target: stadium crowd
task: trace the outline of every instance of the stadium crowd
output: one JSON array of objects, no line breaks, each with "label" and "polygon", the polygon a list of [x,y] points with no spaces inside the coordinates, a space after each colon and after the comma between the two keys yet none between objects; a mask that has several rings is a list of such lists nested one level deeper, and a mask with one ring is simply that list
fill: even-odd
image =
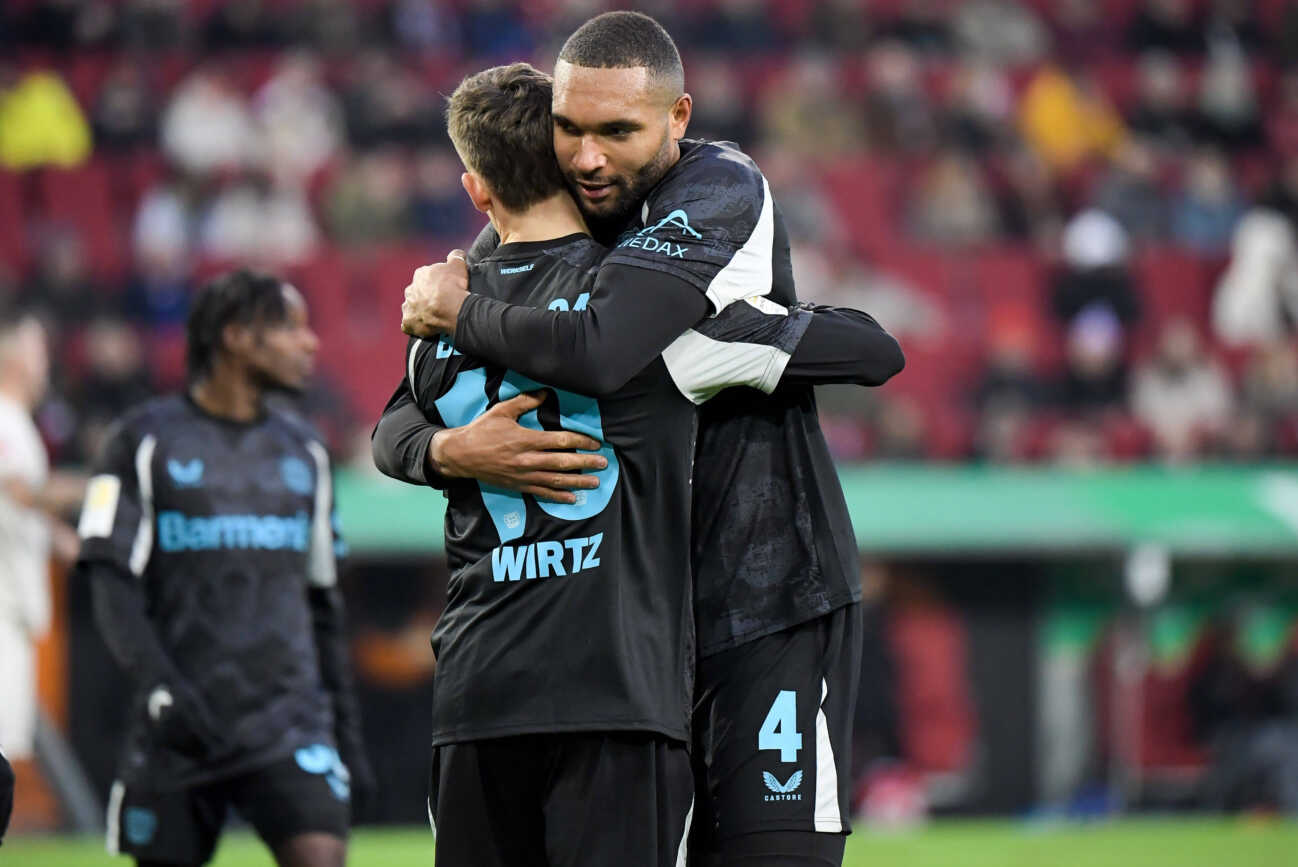
[{"label": "stadium crowd", "polygon": [[[725,0],[691,3],[643,3],[679,40],[696,103],[691,135],[737,140],[762,165],[789,224],[802,297],[868,309],[905,344],[907,372],[876,395],[827,391],[821,409],[838,457],[1090,463],[1127,460],[1256,459],[1298,454],[1298,248],[1298,6],[1240,0],[834,0]],[[0,299],[40,308],[57,338],[56,388],[39,419],[58,461],[81,462],[94,452],[105,421],[138,398],[181,377],[182,325],[189,293],[202,278],[234,262],[257,262],[287,272],[309,297],[325,347],[325,375],[311,401],[337,452],[348,456],[384,401],[399,302],[412,268],[471,238],[478,228],[442,127],[442,100],[464,74],[492,62],[530,56],[547,69],[559,35],[605,2],[254,0],[234,2],[15,0],[0,13]]]}]

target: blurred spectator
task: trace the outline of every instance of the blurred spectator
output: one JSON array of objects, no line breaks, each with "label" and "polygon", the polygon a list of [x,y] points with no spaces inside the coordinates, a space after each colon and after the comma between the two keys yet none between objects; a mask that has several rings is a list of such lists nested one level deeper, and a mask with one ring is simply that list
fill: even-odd
[{"label": "blurred spectator", "polygon": [[334,157],[343,138],[342,114],[336,99],[324,83],[319,62],[309,54],[297,53],[285,56],[272,76],[253,98],[253,110],[263,144],[267,168],[277,182],[291,185],[304,182],[321,169]]},{"label": "blurred spectator", "polygon": [[950,31],[949,10],[941,0],[905,0],[893,21],[881,30],[881,34],[897,39],[919,53],[927,55],[947,55],[951,53],[954,41]]},{"label": "blurred spectator", "polygon": [[1000,222],[1003,230],[1010,238],[1033,241],[1044,250],[1056,246],[1064,227],[1064,211],[1061,194],[1047,166],[1035,151],[1020,145],[1008,154],[1005,164],[1004,187],[999,198]]},{"label": "blurred spectator", "polygon": [[1127,382],[1122,323],[1107,306],[1097,304],[1089,307],[1073,318],[1067,332],[1065,367],[1058,391],[1061,409],[1087,418],[1095,417],[1107,412],[1120,409],[1126,400]]},{"label": "blurred spectator", "polygon": [[1237,46],[1247,54],[1252,55],[1263,47],[1263,39],[1257,14],[1258,4],[1244,0],[1209,0],[1199,25],[1210,50],[1221,45],[1228,44]]},{"label": "blurred spectator", "polygon": [[774,22],[765,0],[721,0],[714,4],[710,4],[689,29],[691,33],[690,42],[700,48],[740,55],[772,52],[780,47],[784,40]]},{"label": "blurred spectator", "polygon": [[203,40],[209,51],[222,52],[272,47],[283,44],[285,34],[263,0],[230,0],[218,4],[207,19],[203,33]]},{"label": "blurred spectator", "polygon": [[1257,413],[1269,428],[1298,418],[1298,345],[1293,339],[1260,345],[1250,359],[1243,375],[1241,401],[1244,406]]},{"label": "blurred spectator", "polygon": [[1280,610],[1252,604],[1235,612],[1216,638],[1210,654],[1190,684],[1190,705],[1195,727],[1202,741],[1212,748],[1213,766],[1205,788],[1209,807],[1220,810],[1278,810],[1290,815],[1298,814],[1298,654],[1294,649],[1288,619]]},{"label": "blurred spectator", "polygon": [[296,41],[301,42],[327,58],[346,58],[363,45],[369,44],[369,18],[362,15],[358,4],[344,0],[307,0],[296,6],[291,26]]},{"label": "blurred spectator", "polygon": [[185,34],[186,10],[184,0],[129,0],[120,6],[120,16],[118,28],[122,45],[134,51],[155,52],[169,49],[181,44]]},{"label": "blurred spectator", "polygon": [[934,342],[945,338],[949,324],[941,307],[913,285],[895,275],[873,267],[840,247],[820,245],[795,245],[792,251],[793,270],[799,297],[810,302],[851,307],[867,311],[900,340],[913,339]]},{"label": "blurred spectator", "polygon": [[845,154],[859,151],[865,135],[859,114],[842,96],[834,76],[836,69],[825,57],[806,55],[797,60],[775,84],[767,88],[760,98],[759,109],[762,131],[772,147],[789,151],[805,160],[831,160]]},{"label": "blurred spectator", "polygon": [[999,464],[1020,459],[1024,440],[1033,416],[1046,406],[1049,398],[1045,384],[1035,370],[1036,355],[1034,319],[1030,313],[1011,306],[1003,306],[992,312],[988,329],[989,343],[986,363],[974,391],[977,422],[974,447],[976,457]]},{"label": "blurred spectator", "polygon": [[433,0],[394,0],[387,9],[389,34],[395,43],[401,47],[414,52],[453,52],[459,50],[458,22],[448,7]]},{"label": "blurred spectator", "polygon": [[939,244],[966,245],[987,241],[998,233],[996,205],[980,175],[978,164],[955,151],[945,151],[917,180],[908,210],[908,224],[913,235],[918,239]]},{"label": "blurred spectator", "polygon": [[68,167],[79,165],[89,157],[91,150],[91,135],[90,128],[75,98],[59,76],[55,72],[39,71],[30,72],[11,82],[4,70],[0,68],[0,166],[14,170],[23,170],[49,165]]},{"label": "blurred spectator", "polygon": [[1255,209],[1242,218],[1234,232],[1231,263],[1219,280],[1215,293],[1212,316],[1215,333],[1220,340],[1230,345],[1245,345],[1281,339],[1291,332],[1298,321],[1298,249],[1292,224],[1281,215],[1268,209]]},{"label": "blurred spectator", "polygon": [[995,65],[1014,65],[1030,63],[1042,57],[1049,47],[1049,33],[1032,9],[1015,0],[971,0],[960,5],[954,13],[953,27],[960,47],[969,54]]},{"label": "blurred spectator", "polygon": [[[428,148],[417,155],[414,170],[414,194],[411,206],[415,230],[422,235],[443,239],[459,239],[469,234],[481,218],[473,207],[461,184],[462,165],[453,151],[439,148]],[[398,193],[393,197],[399,200],[402,194]]]},{"label": "blurred spectator", "polygon": [[904,44],[893,39],[875,44],[867,56],[868,91],[865,102],[866,134],[869,148],[888,153],[922,153],[933,146],[937,138],[937,123],[923,84],[920,66],[914,52]]},{"label": "blurred spectator", "polygon": [[1298,153],[1285,160],[1278,176],[1270,187],[1262,196],[1259,204],[1279,213],[1289,220],[1291,227],[1298,232]]},{"label": "blurred spectator", "polygon": [[807,182],[805,166],[796,156],[780,150],[772,150],[757,157],[775,199],[781,210],[790,241],[795,247],[813,241],[839,248],[848,241],[848,233],[842,225],[821,184]]},{"label": "blurred spectator", "polygon": [[302,261],[311,253],[318,241],[318,235],[310,209],[301,190],[274,185],[263,177],[255,176],[234,183],[220,191],[211,201],[199,223],[199,246],[204,255],[223,261],[247,260],[273,266]]},{"label": "blurred spectator", "polygon": [[1185,55],[1203,51],[1202,33],[1194,18],[1194,10],[1190,0],[1145,0],[1142,7],[1129,25],[1127,39],[1128,46],[1138,52],[1154,49]]},{"label": "blurred spectator", "polygon": [[736,65],[720,60],[706,60],[692,66],[690,91],[694,99],[694,108],[689,128],[690,136],[709,140],[734,141],[747,150],[751,148],[757,137],[753,120],[753,112],[745,96],[743,83]]},{"label": "blurred spectator", "polygon": [[868,0],[827,0],[823,2],[813,4],[809,16],[807,36],[814,45],[839,55],[851,55],[863,53],[869,44],[874,30],[873,22],[870,17]]},{"label": "blurred spectator", "polygon": [[1200,81],[1199,107],[1205,137],[1227,151],[1233,152],[1258,148],[1263,142],[1263,135],[1251,71],[1247,58],[1234,44],[1212,50]]},{"label": "blurred spectator", "polygon": [[1161,331],[1155,356],[1136,370],[1133,379],[1131,402],[1133,416],[1152,432],[1156,453],[1167,461],[1185,461],[1199,456],[1221,436],[1230,418],[1232,404],[1229,381],[1221,367],[1207,356],[1198,333],[1192,323],[1184,319],[1175,319],[1165,324]]},{"label": "blurred spectator", "polygon": [[1233,183],[1228,164],[1220,154],[1209,149],[1197,152],[1187,166],[1183,189],[1172,205],[1171,222],[1171,235],[1174,242],[1203,254],[1218,254],[1226,249],[1236,226],[1245,211],[1245,204],[1240,193]]},{"label": "blurred spectator", "polygon": [[1120,117],[1089,79],[1076,76],[1055,65],[1047,65],[1040,68],[1032,78],[1020,101],[1019,126],[1025,138],[1042,156],[1051,167],[1060,171],[1071,171],[1089,158],[1112,154],[1126,134]]},{"label": "blurred spectator", "polygon": [[96,146],[102,150],[121,151],[153,146],[157,136],[157,107],[154,94],[149,85],[143,67],[135,61],[125,60],[116,65],[100,90],[93,109],[92,118]]},{"label": "blurred spectator", "polygon": [[102,318],[91,322],[84,334],[85,371],[70,396],[79,415],[77,429],[77,458],[82,461],[92,461],[98,453],[108,426],[123,411],[150,396],[152,390],[140,338],[125,322],[114,318]]},{"label": "blurred spectator", "polygon": [[1164,51],[1152,51],[1141,56],[1137,69],[1136,98],[1128,122],[1130,128],[1162,151],[1174,153],[1182,152],[1193,146],[1197,133],[1195,117],[1188,104],[1188,88],[1183,67],[1176,56]]},{"label": "blurred spectator", "polygon": [[54,229],[47,233],[39,246],[33,272],[24,292],[25,306],[34,311],[58,330],[79,324],[105,306],[105,294],[95,284],[82,242],[73,231]]},{"label": "blurred spectator", "polygon": [[1098,182],[1094,196],[1094,206],[1115,218],[1135,241],[1157,240],[1165,234],[1167,222],[1167,208],[1160,182],[1155,154],[1144,142],[1136,138],[1127,138],[1117,150],[1108,169]]},{"label": "blurred spectator", "polygon": [[973,154],[983,155],[1001,145],[1011,129],[1013,106],[1013,92],[1003,68],[988,62],[972,61],[956,67],[945,109],[945,130],[948,143]]},{"label": "blurred spectator", "polygon": [[1130,326],[1140,317],[1141,306],[1127,267],[1129,244],[1125,230],[1112,216],[1097,210],[1087,210],[1073,218],[1066,227],[1063,237],[1064,270],[1055,277],[1051,291],[1053,312],[1066,326],[1083,312],[1105,309],[1114,316],[1120,326]]},{"label": "blurred spectator", "polygon": [[344,166],[325,193],[324,208],[330,236],[341,243],[350,244],[398,239],[409,232],[412,224],[410,171],[402,155],[394,149],[389,148],[362,155]]},{"label": "blurred spectator", "polygon": [[21,42],[57,52],[70,52],[76,49],[102,44],[114,33],[116,22],[113,6],[103,2],[85,2],[81,0],[37,0],[28,4],[14,4],[15,29]]},{"label": "blurred spectator", "polygon": [[223,170],[248,168],[261,163],[262,150],[256,129],[243,97],[218,67],[208,66],[197,69],[176,88],[162,119],[161,144],[168,157],[185,171],[201,175]]},{"label": "blurred spectator", "polygon": [[461,24],[467,53],[481,59],[486,63],[507,62],[530,54],[535,46],[536,40],[520,7],[512,0],[475,0],[462,10]]},{"label": "blurred spectator", "polygon": [[352,65],[342,97],[349,142],[355,147],[363,149],[383,145],[415,145],[432,138],[445,140],[444,126],[439,111],[432,105],[425,86],[407,67],[397,64],[386,52],[376,49],[365,53]]},{"label": "blurred spectator", "polygon": [[181,184],[169,184],[152,188],[143,198],[136,216],[133,233],[134,269],[127,285],[125,311],[133,320],[151,326],[176,326],[183,323],[187,312],[189,267],[192,243],[196,229],[190,190]]}]

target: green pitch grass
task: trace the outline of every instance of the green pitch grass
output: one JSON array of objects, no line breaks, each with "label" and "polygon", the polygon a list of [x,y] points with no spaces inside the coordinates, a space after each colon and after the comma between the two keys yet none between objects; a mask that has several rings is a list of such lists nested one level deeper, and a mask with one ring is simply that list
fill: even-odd
[{"label": "green pitch grass", "polygon": [[[882,834],[860,831],[849,838],[845,867],[1291,867],[1298,864],[1298,823],[1200,820],[1134,820],[1085,826],[1046,827],[1004,822],[940,822],[917,830]],[[16,838],[0,846],[0,865],[43,867],[88,867],[92,865],[130,865],[129,860],[108,858],[97,840],[56,838]],[[354,835],[348,863],[356,867],[432,867],[432,843],[427,830],[361,830]],[[256,839],[245,833],[227,834],[213,863],[217,867],[267,867],[274,863]]]}]

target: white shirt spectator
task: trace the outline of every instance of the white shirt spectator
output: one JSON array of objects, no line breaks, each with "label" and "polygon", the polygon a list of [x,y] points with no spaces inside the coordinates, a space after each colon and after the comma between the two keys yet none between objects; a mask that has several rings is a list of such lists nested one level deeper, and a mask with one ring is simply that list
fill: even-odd
[{"label": "white shirt spectator", "polygon": [[1232,260],[1217,285],[1212,312],[1214,329],[1221,340],[1232,345],[1247,345],[1271,342],[1285,337],[1289,327],[1288,322],[1298,322],[1298,249],[1291,224],[1278,212],[1257,208],[1247,214],[1236,227],[1232,244]]},{"label": "white shirt spectator", "polygon": [[256,128],[242,96],[217,74],[201,70],[194,73],[178,87],[163,117],[161,135],[163,148],[170,158],[190,172],[205,174],[224,168],[243,168],[259,165],[261,158],[261,148]]}]

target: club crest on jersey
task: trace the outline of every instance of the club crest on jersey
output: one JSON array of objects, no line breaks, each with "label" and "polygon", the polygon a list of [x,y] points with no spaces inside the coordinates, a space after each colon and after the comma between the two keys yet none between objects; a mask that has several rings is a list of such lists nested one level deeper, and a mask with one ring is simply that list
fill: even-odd
[{"label": "club crest on jersey", "polygon": [[690,226],[688,216],[683,209],[675,209],[664,218],[651,226],[647,226],[634,234],[619,241],[618,247],[640,248],[650,252],[658,252],[673,258],[683,258],[688,248],[670,241],[665,241],[655,237],[655,233],[664,228],[669,227],[681,233],[700,239],[702,235]]},{"label": "club crest on jersey", "polygon": [[286,457],[280,461],[280,473],[285,486],[292,492],[303,495],[311,493],[313,486],[312,472],[304,461],[296,457]]},{"label": "club crest on jersey", "polygon": [[201,459],[195,458],[184,464],[176,459],[167,459],[167,470],[176,487],[185,488],[199,487],[202,483],[204,465]]},{"label": "club crest on jersey", "polygon": [[790,800],[802,800],[802,795],[797,792],[803,779],[803,771],[799,770],[793,773],[786,782],[781,783],[775,775],[763,770],[763,781],[772,794],[768,794],[763,797],[767,801]]}]

